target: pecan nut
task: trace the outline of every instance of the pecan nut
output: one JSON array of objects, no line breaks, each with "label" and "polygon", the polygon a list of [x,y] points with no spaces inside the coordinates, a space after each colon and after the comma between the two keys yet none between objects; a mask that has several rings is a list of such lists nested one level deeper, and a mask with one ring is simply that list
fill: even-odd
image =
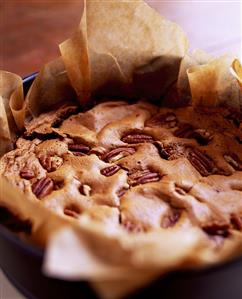
[{"label": "pecan nut", "polygon": [[70,144],[69,143],[68,148],[73,154],[77,156],[81,156],[85,155],[89,152],[90,148],[90,147],[87,146],[82,144],[76,144],[72,143],[74,144]]},{"label": "pecan nut", "polygon": [[101,159],[107,162],[114,162],[119,160],[129,155],[131,155],[135,153],[135,149],[130,147],[118,147],[120,148],[116,148],[106,153],[101,156]]},{"label": "pecan nut", "polygon": [[167,145],[165,145],[161,143],[158,143],[156,144],[160,155],[162,159],[170,160],[174,160],[185,156],[185,146],[179,143],[170,143]]},{"label": "pecan nut", "polygon": [[211,224],[213,225],[206,226],[202,228],[204,232],[211,236],[218,236],[225,237],[229,236],[229,225],[227,224]]},{"label": "pecan nut", "polygon": [[181,124],[177,130],[174,133],[175,136],[181,138],[191,138],[195,139],[198,143],[202,145],[206,145],[211,141],[213,137],[211,133],[205,129],[194,129],[192,125],[185,123],[186,124]]},{"label": "pecan nut", "polygon": [[193,148],[187,148],[187,157],[190,162],[195,169],[203,176],[207,176],[215,173],[218,172],[218,169],[215,164],[213,160],[207,155],[203,153],[197,149]]},{"label": "pecan nut", "polygon": [[81,209],[75,204],[71,204],[67,205],[64,209],[64,214],[71,217],[76,218],[78,218],[81,213]]},{"label": "pecan nut", "polygon": [[145,126],[151,127],[160,126],[169,129],[176,127],[178,122],[175,114],[171,112],[166,112],[168,113],[159,113],[153,116],[153,117],[146,121]]},{"label": "pecan nut", "polygon": [[89,154],[94,154],[98,156],[101,156],[105,154],[106,150],[104,147],[98,146],[99,147],[95,147],[91,149],[90,148]]},{"label": "pecan nut", "polygon": [[152,142],[154,141],[153,137],[147,134],[139,133],[135,133],[133,134],[129,134],[124,136],[121,140],[126,143],[131,144],[143,143],[148,142]]},{"label": "pecan nut", "polygon": [[178,128],[174,133],[174,134],[176,137],[185,138],[190,138],[193,133],[193,131],[194,129],[192,125],[185,123],[181,124],[180,124]]},{"label": "pecan nut", "polygon": [[239,171],[242,171],[242,162],[238,156],[234,153],[228,153],[230,154],[226,154],[225,153],[224,158],[228,164],[229,163],[235,170]]},{"label": "pecan nut", "polygon": [[21,170],[20,173],[20,177],[24,179],[29,180],[35,177],[35,175],[33,171],[29,169],[25,168]]},{"label": "pecan nut", "polygon": [[175,192],[182,196],[188,195],[187,194],[187,192],[182,188],[178,186],[176,186],[174,190]]},{"label": "pecan nut", "polygon": [[153,172],[152,172],[148,169],[144,169],[146,170],[141,170],[135,171],[129,175],[128,181],[129,185],[134,186],[141,184],[149,183],[152,182],[156,182],[160,180],[160,176],[159,173]]},{"label": "pecan nut", "polygon": [[102,175],[106,176],[108,176],[106,177],[111,176],[120,170],[120,166],[115,164],[110,166],[109,166],[105,168],[104,168],[100,171]]},{"label": "pecan nut", "polygon": [[161,225],[162,228],[166,228],[173,227],[179,219],[181,214],[180,211],[177,210],[173,210],[170,214],[163,217]]},{"label": "pecan nut", "polygon": [[63,163],[63,159],[60,157],[56,155],[54,156],[40,156],[39,160],[40,160],[41,165],[48,171],[46,172],[51,172],[57,170]]},{"label": "pecan nut", "polygon": [[54,188],[54,183],[52,179],[48,177],[47,177],[37,180],[32,186],[32,191],[35,195],[36,197],[41,199],[42,198],[46,196],[52,192]]}]

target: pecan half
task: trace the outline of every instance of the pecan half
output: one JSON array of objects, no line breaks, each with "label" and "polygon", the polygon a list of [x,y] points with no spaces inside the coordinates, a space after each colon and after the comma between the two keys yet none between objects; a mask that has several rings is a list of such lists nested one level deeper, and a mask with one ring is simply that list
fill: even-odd
[{"label": "pecan half", "polygon": [[123,137],[121,140],[126,143],[131,144],[142,143],[149,142],[153,142],[154,140],[152,136],[146,134],[140,133],[132,133],[134,134],[129,134]]},{"label": "pecan half", "polygon": [[169,143],[168,145],[164,145],[160,143],[157,143],[156,145],[158,149],[160,155],[162,159],[170,160],[174,160],[179,158],[185,156],[185,149],[184,145],[177,143]]},{"label": "pecan half", "polygon": [[225,225],[214,224],[212,225],[206,226],[202,228],[204,232],[206,232],[208,235],[213,236],[220,236],[225,237],[229,236],[229,225],[225,224]]},{"label": "pecan half", "polygon": [[68,148],[72,153],[73,151],[73,154],[78,156],[82,156],[88,153],[90,149],[88,146],[81,144],[70,144],[69,143]]},{"label": "pecan half", "polygon": [[159,113],[155,115],[151,118],[145,122],[145,126],[151,127],[160,126],[168,129],[176,127],[178,122],[175,114],[171,112],[166,112],[168,113]]},{"label": "pecan half", "polygon": [[52,179],[48,177],[45,177],[40,179],[32,185],[32,191],[36,196],[36,197],[40,198],[40,199],[44,197],[52,192],[54,188],[54,184]]},{"label": "pecan half", "polygon": [[242,171],[242,162],[238,156],[234,153],[228,153],[230,154],[226,154],[225,153],[224,158],[228,164],[229,163],[235,170],[239,171]]},{"label": "pecan half", "polygon": [[159,173],[153,172],[152,172],[148,169],[144,169],[146,170],[138,170],[130,174],[129,175],[128,181],[129,185],[134,186],[141,184],[142,184],[159,181],[160,180],[160,176]]},{"label": "pecan half", "polygon": [[21,178],[29,180],[35,177],[35,175],[33,171],[26,168],[22,169],[20,172],[20,176]]},{"label": "pecan half", "polygon": [[207,155],[203,153],[197,149],[193,148],[187,148],[187,152],[186,150],[188,160],[189,160],[193,167],[203,176],[207,176],[215,173],[218,172],[218,169],[215,164],[213,160]]},{"label": "pecan half", "polygon": [[81,213],[81,209],[75,204],[71,204],[67,205],[64,209],[64,214],[71,217],[76,218],[78,218]]},{"label": "pecan half", "polygon": [[174,134],[176,137],[185,138],[190,138],[193,133],[193,131],[194,129],[192,125],[185,123],[181,124],[180,124],[178,128],[174,133]]},{"label": "pecan half", "polygon": [[181,124],[178,129],[174,132],[174,134],[176,137],[185,138],[191,138],[195,139],[198,143],[202,145],[206,145],[211,141],[213,137],[211,133],[208,131],[204,129],[194,129],[192,125],[188,124]]},{"label": "pecan half", "polygon": [[233,122],[234,125],[239,128],[242,122],[242,113],[241,113],[237,111],[233,111],[229,113],[225,118]]},{"label": "pecan half", "polygon": [[114,165],[116,164],[109,166],[105,168],[100,171],[102,175],[106,176],[109,177],[107,176],[112,176],[114,174],[119,171],[120,167],[119,165]]},{"label": "pecan half", "polygon": [[49,172],[51,172],[57,170],[63,163],[63,159],[60,157],[56,155],[54,156],[40,156],[39,160],[40,160],[41,165]]},{"label": "pecan half", "polygon": [[184,189],[179,186],[176,186],[175,188],[175,192],[182,196],[185,196],[187,193]]},{"label": "pecan half", "polygon": [[98,146],[99,147],[95,147],[91,149],[90,148],[89,154],[94,154],[98,156],[101,156],[105,154],[106,150],[104,147]]},{"label": "pecan half", "polygon": [[173,227],[175,224],[179,219],[181,214],[180,211],[176,210],[173,210],[170,214],[163,217],[161,225],[162,228],[166,228]]},{"label": "pecan half", "polygon": [[129,155],[131,155],[135,153],[135,149],[130,147],[118,147],[120,148],[116,148],[106,153],[101,156],[101,159],[107,162],[114,162],[119,160]]}]

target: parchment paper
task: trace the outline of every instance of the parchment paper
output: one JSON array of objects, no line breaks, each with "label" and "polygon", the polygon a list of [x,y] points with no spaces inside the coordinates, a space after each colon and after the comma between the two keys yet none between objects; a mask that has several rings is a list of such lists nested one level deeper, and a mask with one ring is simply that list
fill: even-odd
[{"label": "parchment paper", "polygon": [[0,156],[13,148],[13,143],[15,142],[17,134],[23,129],[24,111],[23,103],[24,101],[23,96],[23,92],[22,79],[18,76],[14,74],[4,71],[0,71],[0,139],[1,143],[0,148]]},{"label": "parchment paper", "polygon": [[[164,105],[227,106],[242,111],[241,80],[241,66],[238,60],[228,56],[214,58],[201,51],[187,54],[188,44],[186,36],[178,26],[162,17],[141,0],[126,1],[122,0],[105,1],[97,0],[84,1],[80,24],[69,39],[60,45],[61,57],[43,66],[24,100],[22,83],[20,76],[0,71],[0,155],[12,149],[16,138],[30,117],[35,117],[63,103],[79,101],[79,105],[85,105],[94,97],[115,97],[143,97]],[[189,226],[184,230],[177,231],[174,235],[169,232],[150,233],[131,236],[119,230],[98,224],[93,220],[83,216],[79,222],[74,221],[70,222],[64,218],[44,208],[35,197],[28,197],[15,188],[4,178],[0,176],[0,204],[19,214],[24,219],[30,219],[32,223],[32,238],[36,243],[46,247],[44,271],[47,275],[69,279],[88,279],[103,298],[119,298],[138,287],[142,286],[162,274],[173,269],[210,265],[219,261],[231,258],[242,251],[242,241],[238,238],[236,242],[228,239],[219,256],[207,246],[207,241],[199,231]]]},{"label": "parchment paper", "polygon": [[[110,88],[105,88],[106,84],[115,81],[115,85],[122,85],[117,89],[111,87],[111,96],[117,90],[116,95],[127,95],[132,94],[134,86],[130,85],[132,82],[135,69],[145,65],[159,57],[164,56],[170,59],[173,58],[179,63],[179,59],[183,57],[188,48],[188,42],[186,36],[177,25],[163,18],[143,1],[139,0],[129,1],[120,0],[106,1],[97,0],[93,1],[84,1],[84,8],[81,21],[78,29],[71,38],[60,45],[62,56],[71,82],[79,97],[81,102],[86,100],[84,94],[87,96],[103,93],[103,88],[108,95]],[[82,64],[83,59],[88,60],[89,68]],[[84,85],[80,85],[78,78],[83,78]],[[89,86],[91,92],[85,92]],[[76,57],[74,61],[72,57]]]}]

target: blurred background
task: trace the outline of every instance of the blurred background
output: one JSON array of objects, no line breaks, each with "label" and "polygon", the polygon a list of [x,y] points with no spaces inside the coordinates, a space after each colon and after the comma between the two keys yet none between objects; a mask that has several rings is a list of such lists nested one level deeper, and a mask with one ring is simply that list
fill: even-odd
[{"label": "blurred background", "polygon": [[[78,25],[81,14],[82,0],[0,0],[0,69],[11,71],[23,76],[40,69],[43,64],[53,59],[59,55],[58,44],[68,38],[72,32]],[[189,37],[191,49],[201,48],[213,54],[218,55],[229,52],[241,57],[241,42],[241,0],[233,1],[234,0],[223,1],[200,1],[196,0],[190,1],[186,1],[182,0],[178,1],[157,1],[147,0],[149,4],[158,10],[160,14],[177,23],[183,28]]]}]

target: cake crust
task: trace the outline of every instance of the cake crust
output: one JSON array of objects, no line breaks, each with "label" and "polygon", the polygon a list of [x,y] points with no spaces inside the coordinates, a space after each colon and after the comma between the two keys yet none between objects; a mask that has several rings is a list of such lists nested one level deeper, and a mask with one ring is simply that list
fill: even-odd
[{"label": "cake crust", "polygon": [[[167,231],[173,234],[192,228],[199,230],[206,240],[209,248],[219,253],[226,246],[226,242],[241,239],[242,231],[242,145],[241,116],[225,108],[199,108],[186,107],[174,109],[158,107],[143,101],[132,104],[111,101],[102,103],[85,112],[78,112],[76,107],[61,107],[56,113],[50,112],[43,114],[29,123],[23,136],[18,139],[15,149],[2,156],[0,163],[0,174],[43,207],[69,223],[78,224],[82,218],[87,216],[96,222],[120,229],[124,234],[133,235]],[[34,221],[34,215],[30,215],[31,221]]]}]

